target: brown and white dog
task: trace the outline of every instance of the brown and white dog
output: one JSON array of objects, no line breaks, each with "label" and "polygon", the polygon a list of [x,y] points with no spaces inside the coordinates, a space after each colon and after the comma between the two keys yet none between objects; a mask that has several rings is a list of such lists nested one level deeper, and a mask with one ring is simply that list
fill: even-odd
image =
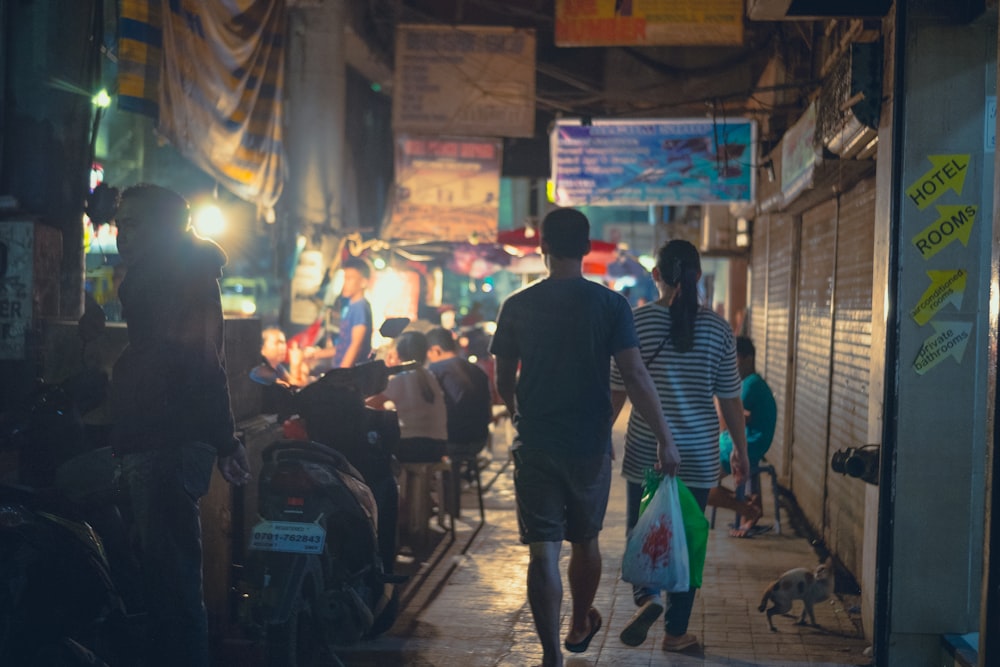
[{"label": "brown and white dog", "polygon": [[804,608],[798,624],[804,626],[807,613],[812,625],[816,626],[813,605],[830,597],[834,589],[834,572],[832,558],[828,558],[811,572],[805,568],[795,568],[788,571],[767,587],[757,610],[764,612],[768,602],[772,602],[773,606],[766,610],[768,623],[771,630],[776,632],[772,617],[776,614],[784,614],[791,610],[794,600],[803,600]]}]

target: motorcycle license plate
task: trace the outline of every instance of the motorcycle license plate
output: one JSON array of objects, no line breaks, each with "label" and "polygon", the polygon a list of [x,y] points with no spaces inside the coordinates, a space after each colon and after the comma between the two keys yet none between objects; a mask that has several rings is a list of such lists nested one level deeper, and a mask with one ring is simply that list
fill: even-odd
[{"label": "motorcycle license plate", "polygon": [[262,521],[253,527],[249,549],[254,550],[314,554],[322,553],[325,540],[325,529],[318,524],[280,521]]}]

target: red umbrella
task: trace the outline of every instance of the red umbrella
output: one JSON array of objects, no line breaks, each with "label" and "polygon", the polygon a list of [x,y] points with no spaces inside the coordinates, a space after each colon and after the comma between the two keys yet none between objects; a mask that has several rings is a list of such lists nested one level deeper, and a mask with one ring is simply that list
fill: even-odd
[{"label": "red umbrella", "polygon": [[[618,249],[615,243],[591,239],[591,252],[584,257],[584,272],[590,274],[605,274],[607,265],[617,260],[618,255]],[[515,229],[499,231],[496,242],[501,245],[514,247],[524,254],[528,254],[539,251],[539,238],[537,230],[532,229],[529,237],[527,227],[520,227]]]}]

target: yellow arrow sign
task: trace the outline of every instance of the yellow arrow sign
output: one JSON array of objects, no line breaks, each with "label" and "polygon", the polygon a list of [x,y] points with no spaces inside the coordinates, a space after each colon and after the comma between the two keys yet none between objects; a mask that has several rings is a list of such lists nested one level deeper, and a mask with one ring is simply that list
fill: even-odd
[{"label": "yellow arrow sign", "polygon": [[973,205],[960,205],[956,206],[936,206],[941,217],[914,237],[912,241],[925,260],[932,257],[956,239],[961,240],[964,246],[968,246],[978,207]]},{"label": "yellow arrow sign", "polygon": [[961,195],[970,160],[970,154],[963,155],[941,155],[927,156],[933,167],[905,191],[907,195],[922,211],[950,189]]},{"label": "yellow arrow sign", "polygon": [[932,322],[935,333],[924,341],[914,363],[914,368],[918,374],[923,375],[949,357],[954,357],[957,363],[961,363],[967,345],[971,335],[972,324],[960,322]]},{"label": "yellow arrow sign", "polygon": [[962,269],[948,271],[928,271],[927,275],[931,278],[931,285],[925,292],[916,306],[912,309],[910,313],[917,323],[922,326],[932,319],[946,304],[951,303],[956,307],[960,309],[967,280],[967,273]]}]

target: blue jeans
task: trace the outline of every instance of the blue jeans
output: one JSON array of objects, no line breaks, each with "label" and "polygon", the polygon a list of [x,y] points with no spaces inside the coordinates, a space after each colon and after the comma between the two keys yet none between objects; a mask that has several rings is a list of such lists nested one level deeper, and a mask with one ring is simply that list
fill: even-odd
[{"label": "blue jeans", "polygon": [[[681,636],[687,632],[691,613],[697,590],[693,588],[686,592],[676,593],[667,593],[666,609],[664,617],[666,632],[674,636]],[[642,496],[643,484],[627,481],[626,534],[628,535],[634,527],[638,519],[640,502]],[[659,595],[661,591],[633,586],[633,595],[635,603],[639,605],[644,598]],[[709,489],[688,487],[703,512],[707,504]]]},{"label": "blue jeans", "polygon": [[150,641],[148,655],[150,665],[201,667],[209,665],[208,623],[203,595],[202,548],[199,500],[208,490],[216,455],[215,449],[203,443],[191,442],[156,450],[125,454],[122,463],[123,476],[129,494],[140,545],[139,559],[149,617]]}]

